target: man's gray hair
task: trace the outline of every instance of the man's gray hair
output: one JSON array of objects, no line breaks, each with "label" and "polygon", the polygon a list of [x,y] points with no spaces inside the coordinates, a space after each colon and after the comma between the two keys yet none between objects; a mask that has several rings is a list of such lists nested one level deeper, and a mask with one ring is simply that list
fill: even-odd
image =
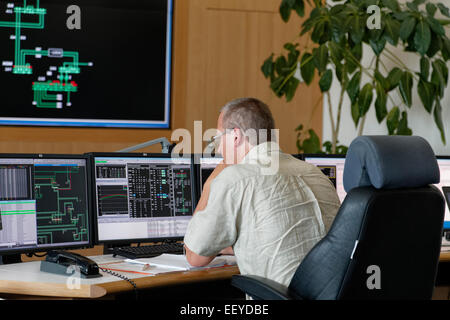
[{"label": "man's gray hair", "polygon": [[223,129],[231,129],[238,128],[242,131],[244,135],[248,137],[253,145],[256,145],[268,141],[274,141],[276,137],[272,137],[272,131],[275,127],[275,123],[271,112],[268,106],[260,100],[253,98],[239,98],[228,103],[219,111],[223,114],[222,121]]}]

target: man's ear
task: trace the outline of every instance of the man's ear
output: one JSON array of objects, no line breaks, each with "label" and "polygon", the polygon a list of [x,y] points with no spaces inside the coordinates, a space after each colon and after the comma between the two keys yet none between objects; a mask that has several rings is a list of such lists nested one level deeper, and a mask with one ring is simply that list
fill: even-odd
[{"label": "man's ear", "polygon": [[243,136],[240,130],[241,129],[235,128],[234,127],[233,132],[234,143],[235,147],[239,147],[243,140]]}]

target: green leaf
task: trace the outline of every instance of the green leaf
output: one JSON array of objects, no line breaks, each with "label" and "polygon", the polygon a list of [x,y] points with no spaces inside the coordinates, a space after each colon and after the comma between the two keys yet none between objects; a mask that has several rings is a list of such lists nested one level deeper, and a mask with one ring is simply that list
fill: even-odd
[{"label": "green leaf", "polygon": [[437,9],[436,5],[432,3],[427,3],[426,5],[426,9],[428,14],[433,17],[434,16]]},{"label": "green leaf", "polygon": [[441,49],[444,60],[446,61],[450,59],[450,39],[443,37],[442,49]]},{"label": "green leaf", "polygon": [[264,61],[264,63],[261,68],[262,72],[266,78],[273,76],[274,69],[274,65],[273,60],[274,54],[271,55],[271,56]]},{"label": "green leaf", "polygon": [[423,80],[427,81],[429,76],[429,71],[430,67],[429,60],[425,57],[423,56],[420,60],[420,75]]},{"label": "green leaf", "polygon": [[386,43],[386,39],[383,37],[381,37],[377,40],[369,39],[369,43],[371,47],[375,54],[375,55],[379,56],[382,52],[384,50]]},{"label": "green leaf", "polygon": [[287,66],[290,68],[297,64],[299,55],[300,55],[300,51],[297,50],[298,44],[299,43],[294,44],[290,43],[286,43],[284,46],[285,49],[289,51],[288,56]]},{"label": "green leaf", "polygon": [[416,20],[415,18],[411,16],[402,22],[399,35],[402,40],[405,41],[407,40],[413,31],[416,25]]},{"label": "green leaf", "polygon": [[426,2],[428,0],[413,0],[413,4],[417,6],[418,6]]},{"label": "green leaf", "polygon": [[282,0],[282,2],[280,6],[279,11],[283,21],[286,22],[288,22],[290,17],[292,7],[291,9],[291,7],[289,3],[289,0]]},{"label": "green leaf", "polygon": [[333,75],[332,70],[328,69],[323,73],[323,74],[319,82],[319,86],[321,90],[321,92],[325,92],[329,91],[330,88],[332,83]]},{"label": "green leaf", "polygon": [[430,58],[434,57],[435,54],[442,49],[443,46],[442,41],[442,37],[433,32],[431,35],[431,41],[430,46],[428,50],[426,55]]},{"label": "green leaf", "polygon": [[377,83],[376,88],[377,97],[375,102],[375,106],[376,116],[379,123],[381,123],[387,115],[387,96],[384,90],[381,85],[381,84]]},{"label": "green leaf", "polygon": [[446,86],[448,82],[448,69],[445,63],[441,60],[436,60],[432,62],[433,70],[431,78],[431,84],[432,82],[435,86],[437,90],[437,94],[439,97],[443,97]]},{"label": "green leaf", "polygon": [[395,12],[395,11],[399,11],[399,6],[397,0],[382,0],[382,4],[386,7]]},{"label": "green leaf", "polygon": [[275,61],[275,69],[278,74],[278,75],[282,75],[286,73],[286,70],[285,70],[288,66],[286,58],[283,56],[279,56]]},{"label": "green leaf", "polygon": [[412,130],[409,128],[408,127],[407,112],[402,112],[402,117],[400,121],[399,122],[396,134],[399,135],[405,135],[409,136],[412,135]]},{"label": "green leaf", "polygon": [[394,89],[399,85],[401,77],[402,77],[403,73],[404,72],[397,67],[394,67],[389,73],[387,77],[387,80],[389,84],[388,92]]},{"label": "green leaf", "polygon": [[305,12],[304,0],[296,0],[294,5],[293,8],[296,12],[299,15],[297,16],[303,17]]},{"label": "green leaf", "polygon": [[304,153],[318,153],[316,152],[320,151],[320,140],[318,136],[314,131],[315,130],[310,129],[308,132],[310,136],[310,138],[303,141],[302,150],[303,148]]},{"label": "green leaf", "polygon": [[399,124],[400,111],[398,107],[396,106],[391,109],[391,110],[388,114],[386,123],[388,129],[389,135],[393,135]]},{"label": "green leaf", "polygon": [[346,89],[348,95],[352,103],[353,104],[358,96],[359,95],[359,91],[361,76],[361,72],[359,71],[355,73],[352,78],[349,82]]},{"label": "green leaf", "polygon": [[412,2],[407,2],[406,4],[408,8],[414,12],[418,12],[417,13],[419,12],[418,5]]},{"label": "green leaf", "polygon": [[297,88],[300,82],[297,78],[293,77],[291,77],[286,84],[285,92],[286,96],[286,101],[289,102],[292,100],[295,95]]},{"label": "green leaf", "polygon": [[439,100],[437,98],[436,100],[436,104],[434,110],[434,119],[437,126],[441,134],[441,139],[444,144],[446,144],[446,141],[445,130],[442,118],[442,108]]},{"label": "green leaf", "polygon": [[301,72],[301,75],[307,85],[311,84],[312,81],[314,77],[314,73],[315,67],[313,59],[313,56],[309,53],[304,53],[301,59],[301,64],[300,68]]},{"label": "green leaf", "polygon": [[343,53],[343,48],[338,45],[337,43],[333,42],[329,42],[328,44],[330,52],[330,56],[334,64],[339,64],[337,63],[341,62],[344,57],[342,51]]},{"label": "green leaf", "polygon": [[374,75],[374,76],[378,85],[379,83],[381,87],[382,88],[384,92],[384,90],[388,90],[389,88],[389,83],[385,77],[377,70],[375,70]]},{"label": "green leaf", "polygon": [[416,26],[414,38],[414,44],[416,49],[422,56],[426,54],[430,45],[431,41],[431,32],[429,26],[425,21],[421,20]]},{"label": "green leaf", "polygon": [[444,5],[445,4],[439,3],[437,5],[441,13],[445,16],[450,18],[450,13],[449,8]]},{"label": "green leaf", "polygon": [[360,119],[360,110],[357,99],[351,106],[351,112],[352,118],[355,124],[355,127],[357,127]]},{"label": "green leaf", "polygon": [[435,97],[434,96],[434,85],[431,83],[429,83],[420,79],[418,85],[418,93],[421,100],[424,106],[428,113],[431,113],[432,110]]},{"label": "green leaf", "polygon": [[431,64],[433,65],[433,69],[440,69],[442,76],[444,80],[444,84],[447,85],[448,83],[448,81],[449,71],[447,66],[446,63],[439,59],[437,59]]},{"label": "green leaf", "polygon": [[399,36],[400,26],[401,28],[400,22],[392,18],[388,15],[386,15],[385,18],[385,26],[384,33],[383,35],[388,42],[394,46],[397,46]]},{"label": "green leaf", "polygon": [[409,72],[405,71],[402,75],[400,81],[400,92],[403,100],[408,107],[411,107],[412,103],[412,96],[413,76]]},{"label": "green leaf", "polygon": [[367,112],[370,108],[371,102],[372,104],[373,94],[373,88],[372,84],[368,83],[363,87],[359,95],[358,102],[360,109],[360,116],[363,117]]},{"label": "green leaf", "polygon": [[287,78],[284,76],[280,76],[272,81],[270,87],[272,90],[277,96],[277,97],[281,97],[283,95],[281,86],[284,81]]},{"label": "green leaf", "polygon": [[324,44],[322,44],[319,48],[315,48],[313,51],[314,59],[315,64],[319,72],[320,73],[324,72],[326,69],[328,62],[329,53],[328,52],[328,47]]},{"label": "green leaf", "polygon": [[313,31],[311,34],[311,40],[316,43],[319,43],[322,36],[323,36],[325,29],[325,22],[321,21],[319,21],[315,26]]},{"label": "green leaf", "polygon": [[427,16],[426,21],[433,31],[434,32],[439,35],[444,36],[445,36],[445,32],[444,28],[440,23],[439,21],[432,17],[428,17]]},{"label": "green leaf", "polygon": [[352,41],[356,44],[362,43],[361,42],[364,36],[365,28],[365,21],[358,15],[354,15],[350,26],[350,33]]}]

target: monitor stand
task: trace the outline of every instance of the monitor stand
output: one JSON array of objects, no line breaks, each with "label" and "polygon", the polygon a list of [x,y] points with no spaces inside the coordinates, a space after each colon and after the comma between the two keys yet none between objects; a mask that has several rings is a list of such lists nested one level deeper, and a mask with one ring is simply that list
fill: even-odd
[{"label": "monitor stand", "polygon": [[12,264],[16,263],[20,263],[22,262],[20,253],[15,255],[0,255],[0,265]]}]

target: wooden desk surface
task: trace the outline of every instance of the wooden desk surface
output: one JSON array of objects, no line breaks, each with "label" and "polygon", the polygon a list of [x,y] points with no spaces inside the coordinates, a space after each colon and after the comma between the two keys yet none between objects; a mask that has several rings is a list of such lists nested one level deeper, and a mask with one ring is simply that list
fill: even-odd
[{"label": "wooden desk surface", "polygon": [[[17,264],[5,265],[0,265],[0,294],[13,295],[17,295],[21,297],[31,296],[36,297],[75,298],[99,298],[120,293],[129,292],[133,290],[131,284],[112,275],[101,272],[103,276],[99,278],[89,279],[78,279],[78,283],[74,282],[69,276],[46,273],[40,271],[40,261],[32,261]],[[152,276],[127,273],[121,273],[134,281],[139,289],[145,289],[182,284],[229,279],[233,274],[239,274],[239,270],[237,266],[230,266],[189,271],[177,271],[159,274]],[[94,258],[95,262],[100,257]],[[123,259],[112,258],[112,259],[123,260]]]},{"label": "wooden desk surface", "polygon": [[[159,274],[155,276],[138,278],[134,279],[133,280],[139,289],[147,289],[165,286],[185,284],[197,282],[231,279],[232,275],[239,274],[239,270],[237,266],[231,266],[229,267],[223,267],[192,271],[178,271]],[[116,282],[111,282],[99,284],[97,286],[104,289],[108,295],[113,295],[119,293],[128,292],[134,288],[126,281],[114,281]]]},{"label": "wooden desk surface", "polygon": [[450,262],[450,251],[446,251],[448,252],[441,252],[440,257],[440,262]]}]

